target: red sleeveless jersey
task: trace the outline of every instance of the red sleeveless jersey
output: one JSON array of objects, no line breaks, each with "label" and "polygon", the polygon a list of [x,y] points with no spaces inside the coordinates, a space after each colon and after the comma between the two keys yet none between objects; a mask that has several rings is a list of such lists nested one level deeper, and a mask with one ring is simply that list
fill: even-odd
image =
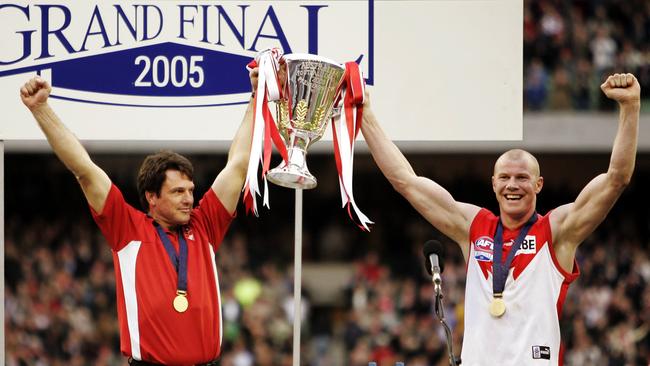
[{"label": "red sleeveless jersey", "polygon": [[[551,229],[549,221],[550,213],[540,217],[530,229],[511,263],[503,295],[507,310],[501,318],[495,318],[490,315],[488,308],[493,297],[492,268],[494,241],[498,218],[486,209],[481,209],[471,224],[465,300],[465,329],[462,352],[463,365],[471,366],[516,365],[561,365],[561,346],[559,318],[569,284],[579,275],[576,262],[572,273],[568,273],[561,268],[553,250]],[[520,230],[503,230],[503,263]]]}]

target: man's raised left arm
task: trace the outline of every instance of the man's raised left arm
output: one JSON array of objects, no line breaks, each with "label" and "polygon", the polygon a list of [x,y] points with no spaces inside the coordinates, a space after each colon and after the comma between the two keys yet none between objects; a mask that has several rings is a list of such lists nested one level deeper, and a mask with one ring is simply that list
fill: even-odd
[{"label": "man's raised left arm", "polygon": [[561,206],[554,210],[551,215],[551,223],[555,251],[562,266],[569,271],[573,265],[573,260],[577,246],[592,233],[604,219],[630,181],[634,170],[636,153],[640,107],[640,86],[633,74],[613,74],[601,85],[601,89],[608,98],[618,101],[619,109],[619,122],[607,172],[597,176],[585,186],[573,203]]},{"label": "man's raised left arm", "polygon": [[[248,105],[243,120],[234,137],[229,150],[227,163],[223,170],[217,176],[211,187],[225,208],[231,213],[235,212],[246,176],[251,147],[254,109],[254,95]],[[250,73],[251,82],[253,90],[257,89],[258,68],[254,68]]]}]

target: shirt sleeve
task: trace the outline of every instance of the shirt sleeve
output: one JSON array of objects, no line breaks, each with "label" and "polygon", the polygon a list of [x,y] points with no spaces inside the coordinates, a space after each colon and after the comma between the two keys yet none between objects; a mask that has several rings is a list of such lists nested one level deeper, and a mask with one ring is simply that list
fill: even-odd
[{"label": "shirt sleeve", "polygon": [[102,212],[98,213],[91,206],[90,208],[93,218],[103,234],[112,250],[119,251],[132,241],[141,239],[136,237],[137,227],[143,225],[146,217],[144,213],[130,206],[125,200],[120,190],[113,183],[105,202]]},{"label": "shirt sleeve", "polygon": [[199,204],[193,211],[194,218],[204,229],[207,234],[209,242],[213,247],[215,251],[218,249],[232,221],[237,213],[230,214],[219,199],[214,191],[210,188],[204,195]]}]

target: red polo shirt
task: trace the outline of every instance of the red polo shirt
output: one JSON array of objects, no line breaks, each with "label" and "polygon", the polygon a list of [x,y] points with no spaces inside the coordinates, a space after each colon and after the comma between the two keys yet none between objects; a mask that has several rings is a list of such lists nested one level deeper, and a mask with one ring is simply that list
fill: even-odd
[{"label": "red polo shirt", "polygon": [[[118,316],[121,338],[121,353],[134,359],[170,365],[189,365],[211,361],[219,357],[222,335],[220,296],[215,254],[233,218],[223,206],[212,189],[208,190],[191,214],[190,222],[184,228],[184,236],[188,244],[187,286],[188,310],[183,313],[176,312],[171,304],[176,295],[178,275],[156,231],[151,217],[127,204],[118,188],[114,184],[110,190],[102,214],[91,209],[94,218],[108,242],[112,250],[117,285],[116,289]],[[178,234],[167,232],[169,237],[178,251]]]}]

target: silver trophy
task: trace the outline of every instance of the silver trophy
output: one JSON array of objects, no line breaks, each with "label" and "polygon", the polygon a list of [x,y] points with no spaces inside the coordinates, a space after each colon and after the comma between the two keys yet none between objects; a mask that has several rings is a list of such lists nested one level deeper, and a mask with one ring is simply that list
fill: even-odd
[{"label": "silver trophy", "polygon": [[286,76],[286,80],[280,80],[283,89],[282,98],[276,102],[277,117],[276,121],[279,132],[282,137],[288,153],[288,161],[267,172],[267,179],[273,183],[284,187],[298,189],[311,189],[316,187],[318,181],[308,170],[306,162],[307,149],[323,136],[329,120],[339,113],[339,109],[334,106],[340,94],[340,87],[344,77],[345,69],[343,65],[319,56],[308,54],[287,54],[282,57],[281,68],[285,68],[278,75]]}]

